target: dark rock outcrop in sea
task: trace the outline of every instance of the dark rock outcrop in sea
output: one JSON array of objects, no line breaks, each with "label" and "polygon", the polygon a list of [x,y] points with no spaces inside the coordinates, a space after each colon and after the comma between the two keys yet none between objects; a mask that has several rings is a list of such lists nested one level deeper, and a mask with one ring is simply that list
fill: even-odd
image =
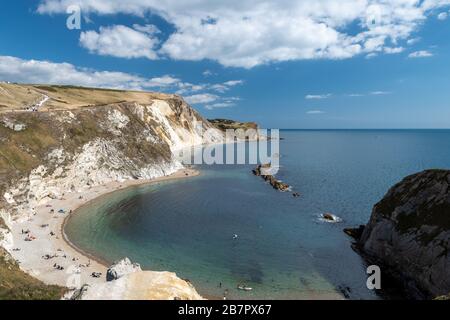
[{"label": "dark rock outcrop in sea", "polygon": [[323,213],[325,214],[321,214],[320,217],[321,220],[324,221],[332,223],[337,223],[342,222],[342,219],[335,215],[331,213]]},{"label": "dark rock outcrop in sea", "polygon": [[[263,171],[268,170],[270,170],[270,164],[265,164],[263,165],[259,165],[252,171],[254,175],[262,177],[262,178],[270,184],[273,188],[282,192],[286,192],[290,190],[290,186],[287,184],[283,182],[278,180],[272,175],[265,172]],[[298,192],[295,196],[299,195]]]},{"label": "dark rock outcrop in sea", "polygon": [[450,294],[450,257],[449,253],[450,235],[450,171],[442,170],[428,170],[408,177],[390,189],[383,199],[375,205],[369,223],[356,229],[346,229],[345,232],[357,239],[356,247],[365,256],[387,268],[389,273],[397,276],[405,285],[408,292],[420,292],[422,297],[429,298]]}]

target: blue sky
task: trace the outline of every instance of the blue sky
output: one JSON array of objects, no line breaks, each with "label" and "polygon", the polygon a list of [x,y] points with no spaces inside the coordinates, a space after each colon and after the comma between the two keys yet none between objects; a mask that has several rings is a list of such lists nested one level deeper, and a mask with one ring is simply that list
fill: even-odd
[{"label": "blue sky", "polygon": [[[256,121],[266,128],[450,128],[450,0],[398,0],[386,2],[379,0],[340,0],[256,1],[252,0],[206,1],[173,1],[133,0],[125,2],[109,0],[55,0],[33,1],[18,0],[4,3],[1,11],[0,80],[7,81],[71,84],[170,92],[181,94],[208,118],[230,118],[245,121]],[[81,30],[70,30],[66,27],[67,7],[75,2],[81,10]]]}]

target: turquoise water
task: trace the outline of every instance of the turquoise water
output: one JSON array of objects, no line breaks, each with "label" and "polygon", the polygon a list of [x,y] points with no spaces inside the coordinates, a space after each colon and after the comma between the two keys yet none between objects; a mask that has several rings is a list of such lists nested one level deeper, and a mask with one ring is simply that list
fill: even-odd
[{"label": "turquoise water", "polygon": [[[387,192],[388,188],[407,175],[429,168],[450,168],[450,131],[282,131],[280,170],[278,177],[293,186],[302,195],[299,199],[276,191],[251,174],[252,166],[199,166],[202,176],[176,181],[169,181],[150,186],[133,188],[100,198],[71,218],[66,228],[67,236],[79,247],[109,262],[127,256],[147,269],[173,271],[192,282],[201,294],[212,297],[222,297],[226,288],[230,298],[297,299],[334,298],[340,287],[349,287],[351,299],[378,299],[377,295],[366,288],[365,262],[350,248],[351,240],[341,231],[345,227],[367,223],[373,205]],[[320,222],[317,215],[329,211],[343,219],[343,223],[331,224]],[[249,292],[240,291],[235,288],[240,282],[254,288]],[[233,234],[239,234],[237,241],[232,239]]]}]

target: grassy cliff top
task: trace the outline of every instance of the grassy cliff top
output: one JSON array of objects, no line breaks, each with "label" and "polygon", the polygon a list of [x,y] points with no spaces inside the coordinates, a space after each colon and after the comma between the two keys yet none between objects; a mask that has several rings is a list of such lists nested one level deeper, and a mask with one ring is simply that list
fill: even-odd
[{"label": "grassy cliff top", "polygon": [[0,82],[0,112],[19,111],[39,103],[46,95],[50,99],[42,106],[41,111],[62,110],[67,110],[88,107],[112,104],[122,102],[135,102],[143,104],[148,104],[153,99],[166,99],[174,96],[173,95],[139,91],[131,91],[107,89],[70,86],[44,85],[20,84],[6,83]]},{"label": "grassy cliff top", "polygon": [[251,129],[257,130],[258,129],[258,125],[256,123],[252,122],[242,122],[226,119],[208,119],[209,122],[221,130],[226,131],[224,130],[231,129],[242,129],[246,130]]}]

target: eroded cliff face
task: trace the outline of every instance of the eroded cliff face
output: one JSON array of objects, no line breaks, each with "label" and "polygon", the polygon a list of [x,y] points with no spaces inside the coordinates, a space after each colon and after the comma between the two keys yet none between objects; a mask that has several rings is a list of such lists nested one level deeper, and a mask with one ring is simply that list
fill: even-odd
[{"label": "eroded cliff face", "polygon": [[[35,206],[43,204],[50,199],[63,197],[65,193],[81,191],[91,187],[114,181],[133,179],[150,179],[171,174],[183,166],[173,154],[183,148],[204,143],[222,143],[224,138],[222,131],[215,128],[180,98],[176,96],[167,95],[164,99],[151,99],[145,104],[130,102],[66,110],[53,110],[46,112],[13,112],[0,114],[0,214],[7,225],[14,220],[26,219],[33,214]],[[205,139],[204,130],[209,132]]]},{"label": "eroded cliff face", "polygon": [[450,293],[450,257],[449,253],[450,237],[450,171],[442,170],[429,170],[408,177],[393,187],[379,203],[375,205],[370,221],[364,230],[358,243],[363,252],[374,258],[401,275],[404,281],[409,281],[427,297],[434,297]]},{"label": "eroded cliff face", "polygon": [[[0,102],[8,106],[8,111],[0,110],[0,247],[13,253],[14,238],[9,229],[17,223],[32,221],[38,207],[44,205],[52,199],[64,199],[70,193],[79,193],[112,182],[141,179],[146,180],[172,174],[183,166],[177,155],[179,151],[189,147],[213,143],[223,143],[225,139],[224,133],[204,119],[178,96],[165,94],[64,87],[11,85],[8,89],[8,99],[0,95]],[[114,282],[91,287],[88,292],[95,299],[128,298],[147,299],[202,299],[193,287],[173,274],[142,271],[134,275],[128,275]],[[44,284],[21,271],[18,266],[14,271],[4,261],[9,254],[0,251],[0,269],[4,270],[2,277],[16,283],[18,293],[23,282],[35,286],[39,297],[49,293],[53,299],[66,289]],[[34,99],[35,90],[39,96],[45,96],[46,105],[32,108],[23,108]],[[7,299],[13,297],[12,291],[8,291]]]}]

